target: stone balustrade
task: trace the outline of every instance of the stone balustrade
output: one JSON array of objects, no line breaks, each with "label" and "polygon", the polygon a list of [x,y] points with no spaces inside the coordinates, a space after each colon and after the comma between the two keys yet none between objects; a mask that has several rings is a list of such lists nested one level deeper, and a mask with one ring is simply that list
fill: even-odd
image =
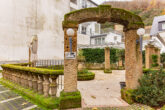
[{"label": "stone balustrade", "polygon": [[4,79],[19,85],[27,89],[30,89],[38,93],[38,94],[42,94],[46,97],[52,96],[50,97],[55,97],[57,92],[57,82],[56,80],[58,76],[63,74],[63,70],[52,70],[40,68],[29,67],[17,65],[5,64],[6,65],[2,65],[3,71],[2,70],[2,75]]}]

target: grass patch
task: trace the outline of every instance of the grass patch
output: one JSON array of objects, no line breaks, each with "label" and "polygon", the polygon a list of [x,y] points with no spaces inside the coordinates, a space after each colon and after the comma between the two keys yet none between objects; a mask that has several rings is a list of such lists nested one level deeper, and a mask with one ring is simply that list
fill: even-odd
[{"label": "grass patch", "polygon": [[27,89],[26,89],[22,87],[17,84],[15,84],[11,82],[1,78],[0,81],[0,83],[8,88],[9,88],[15,92],[16,93],[20,95],[24,98],[33,103],[37,105],[43,109],[46,110],[50,110],[55,109],[59,107],[59,98],[53,97],[55,98],[51,97],[44,97],[43,95],[39,95],[39,94],[34,92],[34,91]]}]

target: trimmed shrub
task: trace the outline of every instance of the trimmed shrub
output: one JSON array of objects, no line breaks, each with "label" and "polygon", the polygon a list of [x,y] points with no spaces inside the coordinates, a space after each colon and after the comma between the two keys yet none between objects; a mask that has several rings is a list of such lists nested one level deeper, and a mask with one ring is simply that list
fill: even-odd
[{"label": "trimmed shrub", "polygon": [[133,94],[134,90],[127,90],[126,88],[122,88],[124,89],[121,89],[121,98],[127,102],[129,104],[133,104],[134,102],[133,98]]},{"label": "trimmed shrub", "polygon": [[148,74],[154,72],[158,72],[160,70],[152,69],[145,69],[147,68],[143,69],[143,73],[146,74]]},{"label": "trimmed shrub", "polygon": [[[82,53],[85,58],[86,62],[93,63],[103,63],[105,60],[104,49],[97,48],[95,49],[89,48],[87,49],[82,49],[81,53],[81,55]],[[120,58],[124,63],[125,59],[125,53],[124,49],[122,49],[110,48],[110,60],[111,64],[116,63],[119,61]]]},{"label": "trimmed shrub", "polygon": [[22,71],[31,72],[37,74],[43,74],[58,75],[63,75],[64,73],[64,71],[62,70],[55,70],[43,68],[29,67],[16,65],[14,64],[5,64],[1,65],[2,68],[6,68],[15,70]]},{"label": "trimmed shrub", "polygon": [[90,72],[86,69],[79,71],[78,74],[77,78],[79,82],[80,81],[93,80],[95,78],[95,74],[91,72]]},{"label": "trimmed shrub", "polygon": [[149,74],[144,74],[140,80],[139,81],[140,87],[139,85],[138,89],[134,91],[134,99],[136,102],[152,106],[163,106],[165,103],[165,73],[162,69],[158,71],[154,71],[147,73]]},{"label": "trimmed shrub", "polygon": [[85,56],[85,58],[86,62],[95,63],[103,63],[104,61],[105,56],[104,55],[104,49],[96,48],[98,49],[93,49],[87,48],[89,49],[85,49],[81,50],[83,51],[83,56]]},{"label": "trimmed shrub", "polygon": [[67,93],[63,91],[60,93],[60,100],[59,98],[60,102],[60,106],[59,104],[60,109],[66,109],[73,108],[77,108],[81,107],[81,95],[79,91],[75,92],[69,92],[71,93],[67,92]]},{"label": "trimmed shrub", "polygon": [[152,63],[153,61],[152,67],[156,67],[159,66],[158,61],[158,55],[153,55],[151,56],[152,58]]},{"label": "trimmed shrub", "polygon": [[104,73],[112,73],[112,70],[110,69],[106,69],[105,68]]}]

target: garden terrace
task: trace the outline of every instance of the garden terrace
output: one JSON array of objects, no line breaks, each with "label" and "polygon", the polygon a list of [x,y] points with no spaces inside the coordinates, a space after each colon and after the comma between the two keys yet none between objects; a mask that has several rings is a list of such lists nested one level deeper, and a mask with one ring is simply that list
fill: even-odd
[{"label": "garden terrace", "polygon": [[5,65],[1,65],[3,69],[2,74],[4,79],[10,81],[23,87],[29,89],[34,90],[32,91],[39,93],[37,94],[42,94],[46,97],[50,96],[55,98],[57,90],[57,85],[56,80],[59,75],[63,75],[63,70],[55,70],[43,68],[28,67],[29,64],[3,64]]}]

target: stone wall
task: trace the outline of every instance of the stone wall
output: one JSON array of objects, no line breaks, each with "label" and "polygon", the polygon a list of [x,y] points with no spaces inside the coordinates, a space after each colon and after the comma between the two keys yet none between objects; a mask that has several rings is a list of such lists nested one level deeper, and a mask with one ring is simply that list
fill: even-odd
[{"label": "stone wall", "polygon": [[[0,37],[0,61],[9,60],[28,60],[28,49],[27,45],[31,38],[31,36],[37,33],[38,35],[39,44],[38,53],[38,58],[42,59],[63,58],[63,39],[64,33],[63,35],[62,24],[63,18],[65,13],[69,12],[69,0],[1,0],[0,3],[0,32],[1,30]],[[38,30],[36,30],[36,27],[37,27]],[[36,25],[36,21],[37,21],[37,25]]]}]

